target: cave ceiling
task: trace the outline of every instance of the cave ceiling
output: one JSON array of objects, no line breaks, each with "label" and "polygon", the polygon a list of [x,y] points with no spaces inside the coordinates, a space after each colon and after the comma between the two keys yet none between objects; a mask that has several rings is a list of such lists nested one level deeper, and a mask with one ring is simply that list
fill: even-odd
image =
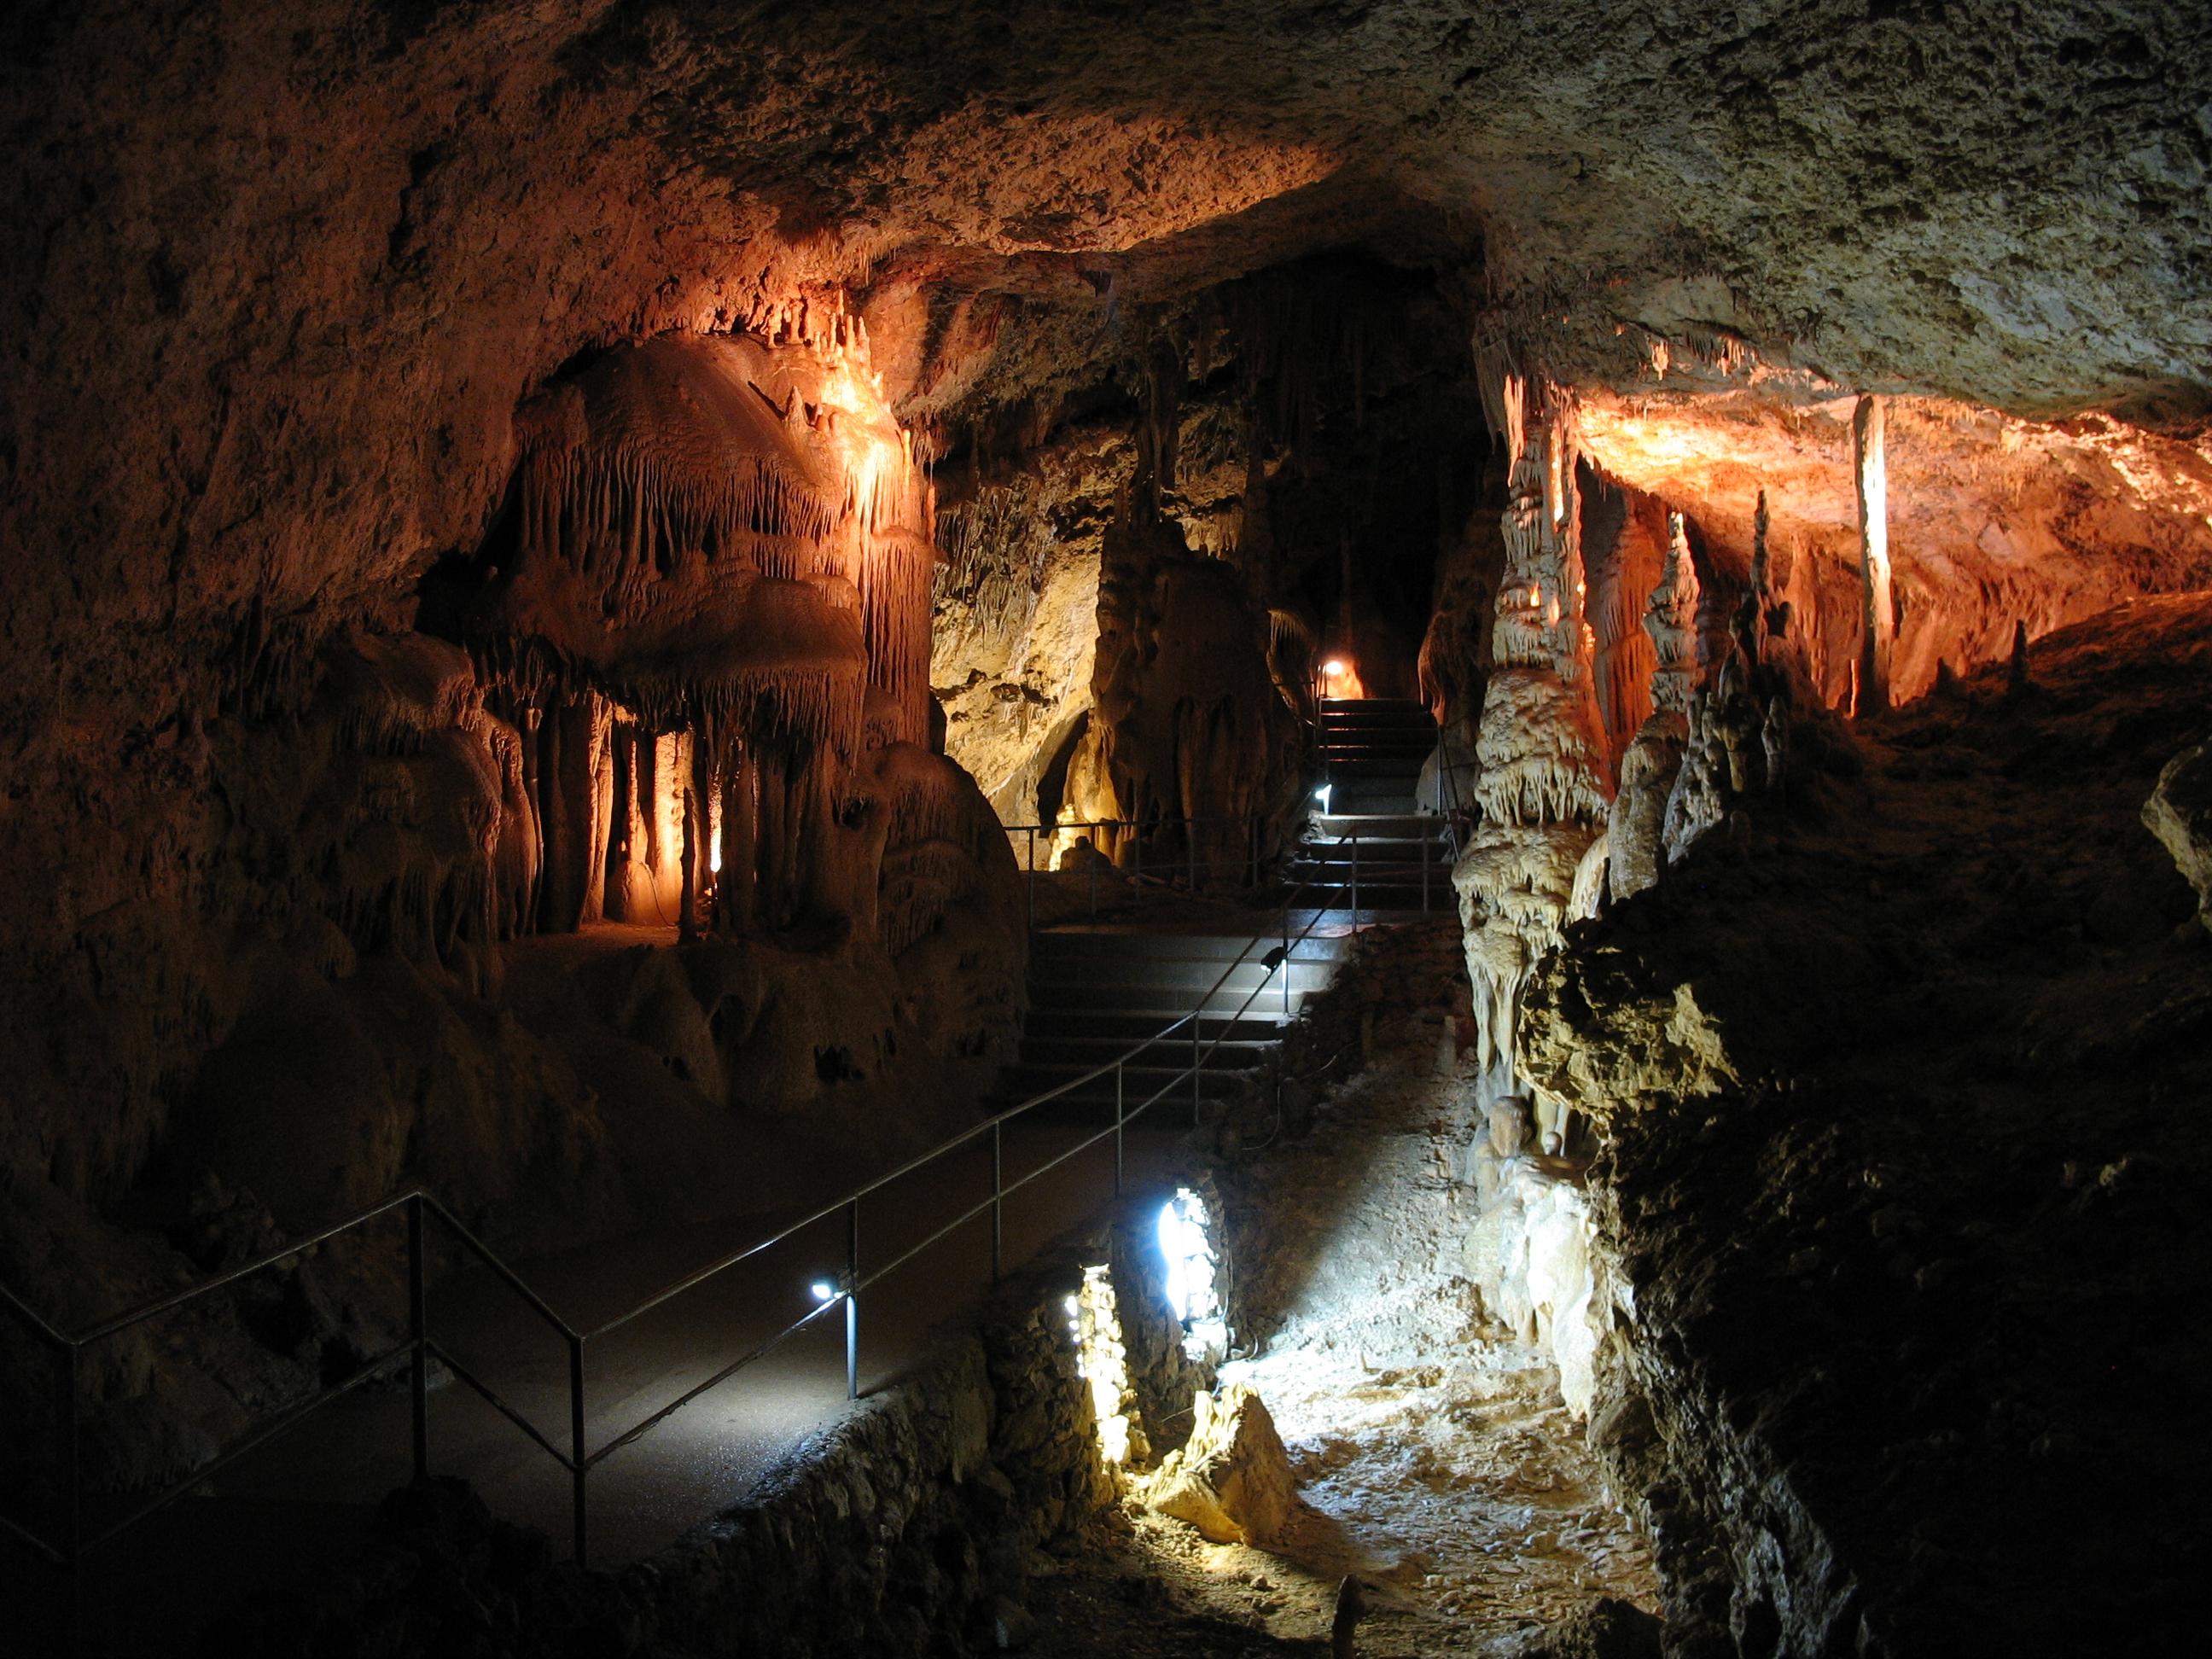
[{"label": "cave ceiling", "polygon": [[1760,365],[1770,405],[1871,390],[1930,396],[2036,419],[2096,411],[2201,441],[2212,374],[2212,310],[2204,302],[2212,83],[2193,6],[1806,0],[1778,4],[1125,3],[504,4],[325,0],[280,9],[102,3],[15,8],[3,30],[11,236],[0,260],[11,325],[3,538],[22,554],[6,639],[15,696],[64,704],[170,639],[191,663],[253,606],[276,617],[391,604],[440,552],[479,541],[512,470],[517,404],[580,349],[678,328],[740,325],[798,293],[840,291],[872,321],[888,390],[902,416],[954,419],[1091,374],[1127,350],[1129,319],[1246,272],[1346,245],[1436,272],[1485,344],[1595,393],[1648,394],[1673,343],[1671,394]]}]

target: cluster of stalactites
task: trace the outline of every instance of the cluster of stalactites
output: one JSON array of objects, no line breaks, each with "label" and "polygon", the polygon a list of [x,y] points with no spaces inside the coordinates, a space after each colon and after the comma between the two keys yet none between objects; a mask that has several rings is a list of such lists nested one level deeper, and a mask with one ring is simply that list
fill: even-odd
[{"label": "cluster of stalactites", "polygon": [[[480,670],[520,725],[574,733],[569,765],[533,769],[543,823],[570,831],[576,845],[548,866],[572,868],[556,902],[540,897],[540,925],[572,926],[597,914],[595,870],[617,830],[604,805],[622,756],[641,775],[653,738],[681,738],[684,775],[665,780],[684,852],[657,857],[652,879],[633,883],[658,915],[668,909],[668,871],[680,874],[678,911],[737,931],[778,928],[827,908],[854,915],[876,873],[819,849],[884,745],[927,743],[933,490],[867,365],[865,331],[841,304],[800,301],[753,319],[752,335],[666,337],[610,353],[523,411],[514,548],[476,617],[473,641]],[[609,708],[637,741],[592,744],[576,725],[580,710]],[[622,822],[641,826],[647,810],[632,804]]]},{"label": "cluster of stalactites", "polygon": [[771,627],[793,614],[788,595],[762,592],[760,583],[805,583],[817,589],[816,610],[860,609],[857,650],[864,684],[886,693],[902,738],[925,740],[933,500],[908,437],[884,408],[857,321],[832,312],[825,326],[781,317],[773,337],[665,338],[611,355],[524,411],[519,480],[518,549],[490,631],[526,640],[653,719],[741,718],[770,681],[793,680],[792,696],[770,699],[791,718],[813,717],[799,738],[850,750],[859,735],[857,700],[834,684],[848,677],[848,643],[831,623],[811,620],[799,629],[805,653]]}]

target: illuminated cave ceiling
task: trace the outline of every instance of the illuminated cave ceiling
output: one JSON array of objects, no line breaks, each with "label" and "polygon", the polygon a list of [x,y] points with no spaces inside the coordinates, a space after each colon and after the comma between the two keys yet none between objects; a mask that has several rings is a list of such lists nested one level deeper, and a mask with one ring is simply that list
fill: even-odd
[{"label": "illuminated cave ceiling", "polygon": [[[4,112],[13,149],[4,282],[12,321],[3,538],[17,556],[6,636],[9,693],[67,721],[112,718],[103,700],[166,642],[204,662],[257,601],[271,617],[374,611],[445,550],[477,544],[512,468],[517,404],[580,347],[746,317],[809,283],[844,285],[864,307],[901,415],[954,417],[1094,378],[1133,307],[1317,248],[1358,241],[1458,284],[1475,335],[1583,387],[1635,397],[1752,381],[1754,422],[1847,388],[1929,393],[2031,416],[2105,410],[2201,441],[2212,380],[2212,308],[2204,304],[2212,78],[2185,4],[1682,5],[1184,4],[364,4],[327,2],[275,9],[117,4],[17,9],[6,26]],[[2194,447],[2165,451],[2166,471],[2211,474]]]}]

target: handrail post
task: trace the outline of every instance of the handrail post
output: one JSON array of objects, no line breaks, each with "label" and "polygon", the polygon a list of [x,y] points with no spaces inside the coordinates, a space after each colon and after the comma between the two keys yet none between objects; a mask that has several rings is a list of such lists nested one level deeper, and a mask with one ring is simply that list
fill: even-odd
[{"label": "handrail post", "polygon": [[992,1126],[992,1166],[993,1195],[991,1255],[991,1278],[994,1285],[1003,1277],[1003,1124],[994,1120]]},{"label": "handrail post", "polygon": [[1026,930],[1031,933],[1035,932],[1036,859],[1036,830],[1033,825],[1025,830],[1028,843],[1025,866]]},{"label": "handrail post", "polygon": [[1281,964],[1283,1013],[1287,1019],[1291,1012],[1291,907],[1290,897],[1286,896],[1282,915],[1283,957]]},{"label": "handrail post", "polygon": [[848,1251],[846,1296],[846,1365],[848,1400],[858,1400],[857,1340],[857,1299],[860,1255],[860,1202],[856,1196],[848,1203]]},{"label": "handrail post", "polygon": [[580,1571],[587,1568],[587,1485],[589,1468],[586,1455],[583,1337],[572,1334],[569,1337],[569,1376],[571,1395],[572,1493],[574,1563]]},{"label": "handrail post", "polygon": [[412,1348],[410,1368],[410,1401],[414,1477],[420,1481],[428,1475],[427,1296],[426,1283],[424,1201],[419,1191],[410,1200],[407,1208],[410,1334]]},{"label": "handrail post", "polygon": [[1359,898],[1359,838],[1356,830],[1351,837],[1351,878],[1350,895],[1352,927],[1356,933],[1358,926]]},{"label": "handrail post", "polygon": [[1133,854],[1133,877],[1140,892],[1143,874],[1142,858],[1142,844],[1140,827],[1133,821],[1127,826],[1131,831],[1131,841]]},{"label": "handrail post", "polygon": [[1118,1199],[1122,1195],[1124,1179],[1124,1062],[1117,1058],[1115,1069],[1115,1196]]},{"label": "handrail post", "polygon": [[1103,855],[1097,844],[1099,839],[1098,831],[1101,826],[1094,823],[1091,828],[1092,832],[1091,845],[1092,856],[1085,861],[1088,873],[1089,906],[1091,917],[1095,922],[1097,914],[1097,867]]},{"label": "handrail post", "polygon": [[1431,909],[1431,879],[1430,865],[1431,839],[1425,835],[1419,841],[1422,881],[1422,912],[1425,916]]},{"label": "handrail post", "polygon": [[1198,891],[1196,848],[1196,821],[1186,815],[1183,823],[1186,842],[1187,884],[1188,892],[1194,895]]}]

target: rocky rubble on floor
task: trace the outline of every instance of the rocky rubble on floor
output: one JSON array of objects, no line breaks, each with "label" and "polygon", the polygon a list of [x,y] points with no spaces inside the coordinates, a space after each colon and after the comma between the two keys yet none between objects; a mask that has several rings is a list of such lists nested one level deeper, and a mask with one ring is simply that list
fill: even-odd
[{"label": "rocky rubble on floor", "polygon": [[1269,1543],[1284,1534],[1298,1508],[1294,1481],[1279,1435],[1259,1395],[1248,1385],[1231,1383],[1196,1395],[1194,1425],[1188,1442],[1169,1456],[1146,1485],[1143,1501],[1154,1511],[1189,1523],[1207,1539],[1218,1543]]}]

